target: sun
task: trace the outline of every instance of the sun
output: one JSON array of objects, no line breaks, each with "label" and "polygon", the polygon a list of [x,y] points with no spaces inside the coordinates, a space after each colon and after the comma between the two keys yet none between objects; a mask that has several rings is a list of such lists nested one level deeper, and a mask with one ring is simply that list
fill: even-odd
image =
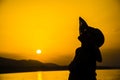
[{"label": "sun", "polygon": [[36,54],[41,54],[42,51],[39,49],[37,51],[36,49]]}]

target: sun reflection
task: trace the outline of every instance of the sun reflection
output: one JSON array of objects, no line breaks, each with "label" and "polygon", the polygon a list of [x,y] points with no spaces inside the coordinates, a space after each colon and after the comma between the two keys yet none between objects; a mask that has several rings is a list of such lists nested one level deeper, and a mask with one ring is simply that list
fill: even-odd
[{"label": "sun reflection", "polygon": [[38,72],[38,79],[36,80],[42,80],[42,72]]}]

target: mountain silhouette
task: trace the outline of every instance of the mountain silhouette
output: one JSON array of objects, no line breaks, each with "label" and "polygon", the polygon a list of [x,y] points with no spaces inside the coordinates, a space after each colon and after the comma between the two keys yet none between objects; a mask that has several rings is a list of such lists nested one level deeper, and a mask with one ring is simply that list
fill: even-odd
[{"label": "mountain silhouette", "polygon": [[36,71],[41,71],[56,70],[66,70],[67,68],[67,66],[60,66],[56,64],[52,63],[43,63],[39,61],[35,60],[18,60],[6,58],[0,57],[0,73],[4,73],[17,72],[21,72]]},{"label": "mountain silhouette", "polygon": [[[39,71],[45,71],[60,70],[68,70],[68,66],[67,65],[63,66],[58,65],[53,63],[43,63],[39,61],[35,60],[18,60],[6,58],[0,57],[0,73],[7,73],[20,72],[24,72]],[[120,69],[120,67],[115,67],[101,66],[97,66],[97,69]]]}]

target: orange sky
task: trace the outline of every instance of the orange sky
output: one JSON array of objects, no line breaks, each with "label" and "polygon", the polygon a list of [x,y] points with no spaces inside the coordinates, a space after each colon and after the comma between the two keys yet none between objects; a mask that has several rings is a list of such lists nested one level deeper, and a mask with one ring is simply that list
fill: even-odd
[{"label": "orange sky", "polygon": [[[65,64],[70,62],[74,56],[75,49],[79,46],[80,46],[80,42],[77,40],[79,24],[78,23],[78,17],[80,16],[84,18],[90,26],[93,26],[98,28],[102,30],[105,36],[105,43],[101,48],[102,51],[106,50],[115,49],[119,50],[120,48],[120,37],[119,39],[120,31],[120,1],[118,0],[99,0],[101,1],[95,0],[1,0],[0,5],[0,39],[1,37],[0,44],[0,56],[11,58],[20,59],[36,59],[45,62],[53,62],[60,64]],[[36,52],[37,48],[42,50],[42,54],[37,56]]]}]

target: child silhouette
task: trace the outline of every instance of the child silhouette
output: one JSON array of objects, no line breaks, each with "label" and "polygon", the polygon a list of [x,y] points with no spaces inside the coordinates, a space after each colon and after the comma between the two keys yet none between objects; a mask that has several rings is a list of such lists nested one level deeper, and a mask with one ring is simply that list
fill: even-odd
[{"label": "child silhouette", "polygon": [[81,43],[81,47],[77,48],[75,53],[76,53],[74,58],[72,62],[70,63],[69,68],[70,73],[69,76],[69,80],[96,80],[96,61],[101,62],[102,62],[101,51],[100,53],[99,47],[101,47],[103,45],[104,41],[104,36],[100,30],[92,27],[89,27],[85,21],[80,17],[79,20],[80,28],[79,26],[80,37],[79,35],[78,39]]}]

